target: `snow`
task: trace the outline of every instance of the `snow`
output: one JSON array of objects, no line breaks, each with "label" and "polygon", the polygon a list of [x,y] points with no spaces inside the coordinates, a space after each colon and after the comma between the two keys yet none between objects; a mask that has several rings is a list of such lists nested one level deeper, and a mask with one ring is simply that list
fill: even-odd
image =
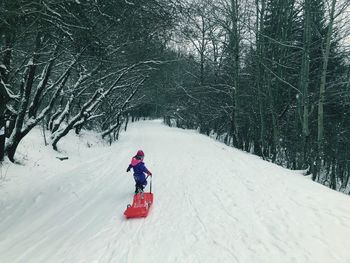
[{"label": "snow", "polygon": [[[234,149],[194,131],[166,127],[159,120],[131,123],[126,133],[122,133],[120,140],[112,146],[105,145],[92,133],[85,132],[78,137],[71,133],[60,142],[61,156],[68,156],[69,160],[61,161],[55,158],[59,155],[48,147],[44,147],[40,129],[34,129],[19,147],[21,164],[13,165],[7,162],[1,167],[0,196],[0,262],[119,262],[160,262],[194,262],[305,263],[350,263],[350,251],[347,244],[350,233],[350,200],[348,196],[331,190],[302,176],[300,171],[292,171],[264,161],[253,155]],[[126,205],[131,202],[134,188],[132,174],[125,171],[132,156],[139,149],[143,149],[146,155],[145,164],[154,174],[153,181],[154,203],[148,218],[126,220],[123,215]]]}]

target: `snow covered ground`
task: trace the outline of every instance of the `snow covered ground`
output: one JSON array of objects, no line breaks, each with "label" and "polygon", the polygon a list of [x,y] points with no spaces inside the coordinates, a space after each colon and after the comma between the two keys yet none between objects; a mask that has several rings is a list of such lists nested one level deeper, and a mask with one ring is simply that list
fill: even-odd
[{"label": "snow covered ground", "polygon": [[[348,243],[350,235],[350,198],[311,181],[297,172],[285,169],[191,131],[166,127],[159,121],[143,121],[130,125],[128,131],[122,135],[119,141],[110,147],[100,142],[91,134],[85,134],[78,138],[72,134],[59,145],[64,151],[60,156],[70,156],[66,161],[56,160],[57,153],[44,146],[39,130],[35,130],[21,145],[19,158],[22,164],[16,165],[4,164],[0,172],[0,263],[79,262],[114,262],[147,263],[182,262],[303,263],[350,263],[350,251]],[[127,220],[123,216],[126,205],[131,202],[134,188],[132,174],[125,172],[131,157],[140,148],[146,153],[145,164],[154,173],[153,186],[155,201],[148,218]]]}]

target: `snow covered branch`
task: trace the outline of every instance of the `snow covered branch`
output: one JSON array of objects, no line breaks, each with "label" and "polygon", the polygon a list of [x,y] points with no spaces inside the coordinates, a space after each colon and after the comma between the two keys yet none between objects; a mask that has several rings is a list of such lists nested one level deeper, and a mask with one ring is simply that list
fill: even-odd
[{"label": "snow covered branch", "polygon": [[130,94],[124,101],[121,106],[120,106],[117,114],[116,115],[117,122],[109,127],[109,128],[101,133],[102,138],[103,138],[116,129],[120,124],[120,117],[123,113],[132,99],[136,94],[140,86],[144,83],[145,79],[143,79],[143,80],[139,82]]}]

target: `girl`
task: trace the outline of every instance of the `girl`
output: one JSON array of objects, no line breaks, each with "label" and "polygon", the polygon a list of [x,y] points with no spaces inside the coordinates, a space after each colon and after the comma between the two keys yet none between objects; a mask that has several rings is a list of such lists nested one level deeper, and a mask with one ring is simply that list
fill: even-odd
[{"label": "girl", "polygon": [[148,170],[143,162],[144,156],[143,150],[139,150],[136,155],[132,158],[131,162],[127,169],[128,173],[132,167],[134,172],[135,186],[135,194],[137,194],[141,192],[143,192],[144,188],[147,184],[147,180],[146,179],[145,174],[152,176],[152,173]]}]

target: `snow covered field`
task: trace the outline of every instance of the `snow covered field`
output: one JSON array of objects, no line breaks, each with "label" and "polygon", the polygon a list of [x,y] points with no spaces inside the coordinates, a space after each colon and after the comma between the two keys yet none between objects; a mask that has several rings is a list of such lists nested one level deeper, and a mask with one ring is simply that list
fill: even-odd
[{"label": "snow covered field", "polygon": [[[62,161],[56,160],[57,153],[44,146],[39,129],[32,132],[20,146],[18,157],[23,164],[17,165],[4,164],[0,172],[0,263],[79,262],[113,262],[148,263],[183,262],[300,263],[350,263],[350,251],[348,243],[350,235],[350,198],[311,181],[297,172],[288,170],[264,161],[257,157],[226,146],[196,132],[166,127],[159,121],[143,121],[129,125],[128,131],[122,134],[120,140],[110,147],[100,142],[91,134],[85,134],[79,138],[71,134],[59,144],[63,156],[68,155],[70,160]],[[153,184],[154,204],[147,219],[125,220],[123,212],[132,199],[134,187],[132,175],[125,172],[131,158],[138,149],[144,149],[146,166],[154,173]]]}]

